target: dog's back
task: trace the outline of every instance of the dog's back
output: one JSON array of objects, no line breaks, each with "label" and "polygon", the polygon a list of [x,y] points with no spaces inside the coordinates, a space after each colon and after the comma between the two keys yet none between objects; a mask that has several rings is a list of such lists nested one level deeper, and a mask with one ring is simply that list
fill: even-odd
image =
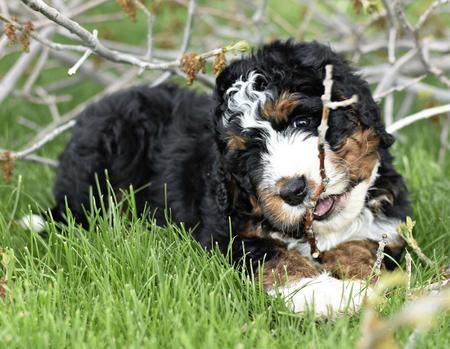
[{"label": "dog's back", "polygon": [[[107,194],[106,175],[115,194],[120,196],[120,191],[128,189],[131,184],[136,192],[136,203],[138,212],[142,212],[146,203],[153,209],[165,207],[165,188],[169,198],[176,195],[178,203],[182,198],[183,210],[179,210],[179,219],[183,221],[195,221],[195,195],[185,195],[186,188],[196,192],[195,187],[201,186],[201,177],[196,175],[200,161],[192,161],[200,156],[204,161],[211,146],[203,146],[212,138],[211,117],[211,101],[209,97],[199,95],[172,85],[166,85],[155,88],[140,86],[113,94],[91,105],[79,116],[70,141],[60,159],[60,165],[54,189],[56,206],[51,212],[56,220],[63,220],[66,210],[66,202],[76,220],[81,223],[86,223],[85,211],[90,209],[90,195],[91,189],[98,204],[99,193]],[[163,211],[158,210],[155,217],[163,219]],[[181,180],[189,183],[179,184]]]}]

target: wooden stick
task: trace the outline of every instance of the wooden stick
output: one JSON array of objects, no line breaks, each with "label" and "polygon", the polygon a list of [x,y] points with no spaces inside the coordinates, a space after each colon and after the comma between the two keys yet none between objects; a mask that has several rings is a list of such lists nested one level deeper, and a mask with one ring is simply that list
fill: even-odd
[{"label": "wooden stick", "polygon": [[318,249],[315,234],[312,228],[314,210],[321,194],[325,191],[328,180],[325,168],[325,150],[326,134],[328,127],[328,122],[330,110],[348,106],[357,102],[358,99],[356,95],[353,96],[349,99],[335,102],[331,101],[332,86],[333,82],[332,75],[333,65],[326,65],[325,70],[325,78],[323,82],[324,92],[321,98],[323,105],[321,122],[318,128],[318,141],[319,163],[321,181],[314,191],[307,206],[304,226],[304,230],[311,250],[311,256],[315,259],[319,258],[320,252]]}]

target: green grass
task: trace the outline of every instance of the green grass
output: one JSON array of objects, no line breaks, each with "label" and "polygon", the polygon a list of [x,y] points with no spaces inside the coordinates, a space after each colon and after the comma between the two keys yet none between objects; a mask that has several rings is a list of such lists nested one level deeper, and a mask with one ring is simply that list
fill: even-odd
[{"label": "green grass", "polygon": [[[48,236],[42,236],[19,228],[15,221],[27,212],[28,204],[45,207],[51,204],[50,187],[53,173],[43,166],[30,164],[18,163],[13,183],[1,185],[0,242],[2,249],[3,277],[7,278],[6,297],[0,304],[0,347],[53,347],[62,348],[99,347],[136,348],[144,346],[153,347],[227,347],[317,347],[349,348],[359,338],[360,315],[339,318],[336,322],[315,322],[309,316],[303,317],[291,314],[279,300],[274,300],[264,294],[259,285],[232,268],[221,254],[204,252],[180,226],[158,227],[152,222],[132,216],[128,219],[114,210],[103,215],[93,213],[91,230],[83,230],[70,223],[59,231],[51,223]],[[448,199],[450,192],[449,180],[443,175],[449,171],[449,161],[443,169],[432,160],[434,154],[421,137],[412,144],[396,145],[397,162],[411,189],[417,223],[416,236],[423,249],[439,266],[449,262],[448,248],[450,244]],[[449,345],[448,316],[437,319],[430,332],[423,336],[418,348],[443,348]],[[414,258],[413,286],[425,285],[438,274],[436,268],[425,268]],[[404,302],[403,290],[399,290],[379,309],[387,316],[398,310]],[[405,341],[411,329],[404,329],[395,334],[400,341]],[[418,135],[424,131],[410,129],[409,135]],[[426,139],[436,130],[429,130]]]},{"label": "green grass", "polygon": [[[344,316],[332,322],[316,322],[309,315],[299,316],[288,312],[282,301],[268,297],[258,284],[230,266],[225,257],[217,253],[208,254],[201,249],[181,227],[172,224],[160,228],[150,221],[131,216],[127,218],[113,210],[108,214],[93,214],[92,230],[83,230],[73,224],[57,228],[50,222],[48,235],[42,236],[20,228],[16,221],[30,210],[50,207],[53,201],[51,191],[54,171],[46,166],[16,161],[13,181],[7,184],[0,178],[0,275],[5,281],[5,297],[0,302],[0,348],[138,348],[142,347],[231,348],[283,348],[287,347],[326,348],[349,348],[355,344],[360,335],[361,313],[352,317]],[[450,263],[449,249],[450,243],[450,155],[442,165],[436,164],[439,129],[429,120],[410,127],[402,134],[407,138],[404,144],[395,144],[396,165],[407,181],[414,207],[415,235],[424,252],[435,262],[436,267],[424,267],[413,254],[413,287],[418,287],[437,280],[439,267]],[[9,98],[0,107],[0,147],[17,149],[27,143],[34,133],[15,122],[18,115],[23,115],[43,126],[50,121],[46,107],[31,105],[18,98]],[[449,315],[443,315],[436,319],[430,330],[420,338],[417,348],[449,348],[450,344],[448,331]],[[94,83],[87,82],[63,92],[74,95],[74,100],[60,105],[63,113],[100,90]],[[398,289],[379,309],[384,316],[394,314],[404,303],[404,289]],[[145,21],[141,20],[132,30],[132,41],[115,26],[108,34],[136,44],[135,37],[145,38]],[[64,147],[67,135],[44,147],[38,154],[54,158]],[[57,69],[43,74],[39,83],[52,81],[65,75],[65,70]],[[10,55],[0,62],[0,76],[13,63],[16,55]],[[404,343],[412,329],[404,328],[394,334],[400,343]],[[169,18],[170,14],[166,9],[162,16]],[[299,21],[292,11],[292,22]],[[162,31],[169,26],[160,23]]]}]

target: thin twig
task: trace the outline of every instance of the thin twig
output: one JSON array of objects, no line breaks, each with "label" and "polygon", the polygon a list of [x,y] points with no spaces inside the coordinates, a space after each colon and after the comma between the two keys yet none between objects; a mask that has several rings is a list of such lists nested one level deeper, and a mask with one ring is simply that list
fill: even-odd
[{"label": "thin twig", "polygon": [[383,98],[395,92],[400,92],[406,89],[409,89],[411,86],[416,84],[423,80],[426,76],[427,75],[422,75],[414,79],[409,80],[405,83],[401,85],[395,86],[392,87],[388,89],[377,94],[374,94],[374,100],[379,101]]},{"label": "thin twig", "polygon": [[358,99],[356,95],[353,96],[349,99],[336,102],[331,102],[333,81],[332,77],[333,65],[325,65],[325,78],[323,82],[324,92],[321,98],[323,104],[321,122],[318,128],[318,142],[319,164],[321,182],[314,190],[307,205],[305,216],[304,228],[311,250],[311,256],[315,259],[319,257],[320,252],[317,247],[315,235],[312,226],[315,208],[321,194],[325,191],[328,180],[325,169],[325,150],[326,134],[328,127],[328,121],[330,110],[348,106],[357,102]]},{"label": "thin twig", "polygon": [[33,70],[27,79],[22,90],[23,94],[29,94],[32,88],[32,87],[38,78],[44,67],[47,62],[49,54],[49,49],[47,48],[43,48],[42,52]]},{"label": "thin twig", "polygon": [[411,286],[412,266],[412,261],[411,256],[407,250],[406,249],[405,260],[405,269],[407,277],[406,292],[406,299],[411,299],[412,292],[411,291]]},{"label": "thin twig", "polygon": [[397,231],[405,241],[408,245],[424,263],[428,266],[433,266],[432,260],[425,255],[422,251],[413,234],[413,230],[415,225],[415,221],[413,221],[410,217],[406,217],[406,221],[397,225]]},{"label": "thin twig", "polygon": [[[36,42],[31,42],[30,47],[28,53],[23,53],[17,60],[13,67],[5,74],[3,78],[0,82],[0,103],[13,91],[19,78],[21,77],[29,65],[33,62],[33,58],[38,54],[42,47]],[[46,36],[51,34],[55,30],[52,28],[47,28],[42,31],[42,36]]]},{"label": "thin twig", "polygon": [[[87,49],[83,55],[81,57],[68,71],[68,75],[70,76],[75,75],[78,70],[81,66],[89,57],[92,53],[92,51],[91,49]],[[98,32],[95,28],[93,31],[93,37],[97,39],[98,33]]]},{"label": "thin twig", "polygon": [[48,94],[46,90],[41,87],[37,87],[36,90],[36,94],[42,98],[46,103],[47,104],[51,114],[53,120],[59,120],[61,117],[56,103],[56,99],[55,97]]},{"label": "thin twig", "polygon": [[410,50],[395,62],[390,69],[388,69],[374,91],[374,95],[378,95],[383,91],[391,86],[401,68],[415,57],[417,52],[416,47]]},{"label": "thin twig", "polygon": [[420,30],[428,17],[434,9],[441,5],[448,3],[448,0],[437,0],[427,9],[419,20],[416,26],[411,25],[406,16],[404,12],[403,1],[401,0],[396,0],[394,7],[397,14],[399,20],[402,24],[405,29],[410,33],[414,40],[418,55],[421,62],[428,72],[436,76],[442,83],[446,85],[450,88],[450,80],[445,76],[443,71],[436,66],[430,63],[430,61],[427,57],[423,45],[422,41],[420,39]]},{"label": "thin twig", "polygon": [[[0,149],[0,161],[4,161],[22,159],[33,153],[41,148],[48,143],[55,139],[57,136],[66,131],[74,126],[76,122],[74,120],[70,120],[70,121],[54,129],[50,132],[46,134],[43,138],[34,144],[27,148],[20,151],[14,152],[9,152],[8,150]],[[7,151],[10,154],[6,155]]]},{"label": "thin twig", "polygon": [[[148,60],[151,61],[153,58],[153,21],[154,21],[152,13],[148,10],[146,6],[139,0],[134,0],[137,6],[140,8],[147,18],[147,49],[144,57]],[[139,74],[140,75],[143,73],[144,69],[140,67]]]},{"label": "thin twig", "polygon": [[189,3],[188,10],[188,14],[186,22],[182,40],[180,47],[178,59],[179,58],[180,60],[187,51],[191,38],[193,23],[193,21],[196,9],[196,0],[190,0]]},{"label": "thin twig", "polygon": [[[48,5],[43,0],[20,0],[26,5],[32,9],[43,14],[44,16],[65,28],[70,32],[78,36],[85,46],[100,56],[108,60],[115,62],[125,63],[137,66],[141,68],[148,69],[165,70],[177,67],[182,63],[180,58],[173,61],[163,62],[152,62],[144,60],[130,54],[109,49],[97,38],[91,33],[76,22],[70,19],[62,14],[54,8]],[[212,57],[221,52],[222,48],[218,48],[198,55],[200,58],[204,59]],[[183,50],[189,42],[190,36],[186,35],[184,38],[182,45]],[[194,3],[193,7],[195,10],[195,4],[194,0],[190,0]]]},{"label": "thin twig", "polygon": [[37,163],[46,165],[52,167],[57,168],[59,164],[59,162],[55,160],[39,156],[38,156],[34,154],[30,154],[21,159],[22,160],[24,160]]},{"label": "thin twig", "polygon": [[255,40],[257,45],[261,45],[263,43],[264,39],[263,29],[262,26],[262,22],[266,8],[267,8],[267,0],[258,0],[259,3],[255,12],[252,18],[252,21],[255,28],[257,39]]},{"label": "thin twig", "polygon": [[394,15],[393,15],[390,1],[386,0],[382,0],[383,4],[385,8],[389,25],[388,36],[388,60],[390,64],[394,64],[396,60],[395,54],[396,46],[397,29],[396,25],[396,21]]},{"label": "thin twig", "polygon": [[387,234],[383,234],[382,238],[378,243],[378,248],[376,254],[376,260],[373,267],[373,273],[375,276],[377,281],[381,273],[382,263],[385,255],[384,250],[387,244]]},{"label": "thin twig", "polygon": [[436,115],[440,115],[440,114],[444,115],[450,111],[450,104],[440,106],[426,109],[403,118],[395,122],[387,128],[387,132],[392,133],[399,131],[401,129],[418,121],[429,118]]}]

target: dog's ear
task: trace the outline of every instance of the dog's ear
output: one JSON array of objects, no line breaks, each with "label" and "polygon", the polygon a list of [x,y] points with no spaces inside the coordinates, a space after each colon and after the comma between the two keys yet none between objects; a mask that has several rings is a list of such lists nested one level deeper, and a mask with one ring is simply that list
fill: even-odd
[{"label": "dog's ear", "polygon": [[229,65],[217,76],[216,81],[216,86],[215,93],[217,100],[218,98],[219,103],[223,103],[227,90],[242,76],[246,76],[251,69],[248,60],[244,58],[233,62]]},{"label": "dog's ear", "polygon": [[[225,114],[227,107],[226,95],[227,91],[239,77],[239,62],[234,62],[223,70],[216,79],[216,87],[214,93],[214,97],[216,101],[215,117],[214,121],[218,128],[219,134],[224,125],[220,122]],[[223,148],[223,145],[218,148]]]},{"label": "dog's ear", "polygon": [[379,107],[373,99],[371,95],[369,90],[363,91],[359,95],[359,112],[360,120],[364,126],[368,127],[373,128],[380,139],[380,146],[383,148],[389,148],[394,142],[394,137],[387,132],[384,124],[381,118]]}]

